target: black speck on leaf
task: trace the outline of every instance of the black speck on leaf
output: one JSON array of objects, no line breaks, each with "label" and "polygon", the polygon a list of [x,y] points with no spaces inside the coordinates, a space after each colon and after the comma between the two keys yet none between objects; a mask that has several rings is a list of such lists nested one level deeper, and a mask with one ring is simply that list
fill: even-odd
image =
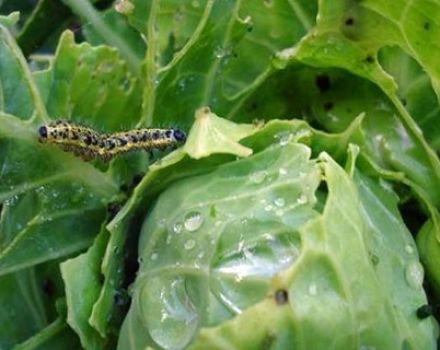
[{"label": "black speck on leaf", "polygon": [[331,83],[330,78],[327,74],[320,74],[316,76],[315,80],[315,84],[321,93],[328,91],[331,87]]},{"label": "black speck on leaf", "polygon": [[288,301],[288,294],[287,290],[283,289],[278,289],[275,293],[274,298],[275,296],[275,300],[278,305],[283,305],[287,303]]}]

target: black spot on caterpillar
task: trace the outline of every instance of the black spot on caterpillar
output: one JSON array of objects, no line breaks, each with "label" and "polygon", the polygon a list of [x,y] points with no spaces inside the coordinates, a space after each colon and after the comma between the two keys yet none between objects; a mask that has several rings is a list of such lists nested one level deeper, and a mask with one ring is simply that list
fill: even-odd
[{"label": "black spot on caterpillar", "polygon": [[40,142],[56,144],[64,150],[73,153],[86,161],[99,158],[105,161],[107,161],[120,154],[136,150],[145,150],[150,152],[157,149],[162,150],[169,148],[174,148],[186,141],[186,136],[184,132],[178,129],[161,129],[157,128],[145,129],[137,129],[109,134],[102,134],[90,128],[70,123],[62,120],[58,120],[45,125],[40,126],[38,130]]}]

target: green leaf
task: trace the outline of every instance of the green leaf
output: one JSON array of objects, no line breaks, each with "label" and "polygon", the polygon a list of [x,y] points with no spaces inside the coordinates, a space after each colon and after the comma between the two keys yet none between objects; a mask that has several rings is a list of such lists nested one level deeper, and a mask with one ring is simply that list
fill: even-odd
[{"label": "green leaf", "polygon": [[233,319],[214,327],[203,328],[190,349],[214,349],[285,348],[293,346],[299,349],[311,349],[400,348],[435,348],[437,332],[433,318],[421,320],[416,317],[416,309],[427,302],[422,288],[423,270],[418,260],[415,245],[397,210],[395,194],[356,171],[353,180],[326,154],[321,154],[321,159],[329,192],[322,214],[310,220],[300,228],[301,242],[300,255],[287,270],[273,276],[265,299],[251,307]]},{"label": "green leaf", "polygon": [[13,350],[32,350],[37,349],[56,350],[62,348],[79,348],[80,345],[78,339],[73,332],[73,331],[68,328],[66,323],[62,319],[57,319],[52,323],[35,335],[24,342],[20,344],[13,347]]},{"label": "green leaf", "polygon": [[440,147],[440,125],[436,122],[440,117],[440,112],[437,97],[432,87],[429,77],[419,64],[402,50],[396,47],[385,47],[379,51],[379,60],[384,69],[394,77],[399,88],[397,94],[409,113],[414,119],[422,130],[425,137],[434,150],[439,151]]},{"label": "green leaf", "polygon": [[108,239],[108,232],[102,230],[100,234],[95,239],[94,243],[87,252],[64,262],[60,266],[62,275],[66,288],[66,297],[68,310],[67,319],[68,324],[72,327],[79,336],[81,341],[82,346],[86,349],[103,349],[106,341],[98,333],[88,322],[94,304],[99,296],[100,288],[100,264]]},{"label": "green leaf", "polygon": [[54,119],[72,119],[78,122],[96,126],[105,132],[129,128],[136,124],[139,118],[141,99],[138,81],[128,72],[126,64],[120,57],[115,49],[102,46],[94,48],[86,43],[78,45],[74,43],[73,33],[66,31],[61,37],[55,57],[49,69],[35,73],[35,77],[49,114]]},{"label": "green leaf", "polygon": [[[108,27],[111,27],[119,36],[123,37],[124,42],[129,46],[139,61],[138,64],[145,54],[146,46],[140,35],[133,27],[128,24],[127,18],[113,9],[115,8],[111,8],[100,13],[100,18],[104,20]],[[112,46],[112,42],[105,35],[103,38],[101,31],[93,23],[86,23],[83,29],[89,43],[96,46],[106,44]]]},{"label": "green leaf", "polygon": [[46,326],[47,320],[41,293],[40,284],[34,269],[30,268],[16,273],[0,277],[0,300],[1,304],[0,321],[3,325],[0,329],[0,347],[3,349],[9,349],[14,345],[26,339]]},{"label": "green leaf", "polygon": [[255,129],[255,125],[237,125],[224,119],[218,117],[210,111],[208,107],[204,107],[195,112],[196,122],[185,144],[184,149],[191,158],[198,159],[205,157],[215,153],[225,153],[234,154],[238,156],[245,157],[252,154],[252,150],[241,145],[237,141],[251,134]]},{"label": "green leaf", "polygon": [[23,56],[10,33],[4,26],[0,25],[0,59],[0,112],[12,114],[23,120],[34,118],[35,120],[44,121],[48,119],[44,104],[32,78],[29,68]]},{"label": "green leaf", "polygon": [[[423,69],[429,74],[435,91],[439,93],[439,80],[438,67],[433,63],[429,35],[423,28],[429,12],[425,10],[432,7],[432,14],[439,12],[440,7],[426,3],[423,11],[417,11],[417,2],[394,2],[391,7],[384,2],[363,1],[361,5],[342,0],[331,4],[321,1],[319,11],[320,19],[314,32],[306,37],[296,46],[278,54],[278,66],[283,67],[290,61],[296,61],[315,67],[335,67],[345,69],[374,83],[383,91],[393,106],[388,107],[399,120],[392,121],[387,117],[389,124],[402,124],[401,128],[394,126],[396,133],[401,132],[403,141],[393,145],[389,143],[390,152],[389,161],[394,169],[408,171],[409,178],[422,187],[426,193],[437,206],[440,202],[440,194],[435,191],[440,186],[440,163],[438,158],[421,134],[420,130],[397,96],[397,87],[393,78],[384,71],[377,61],[377,53],[380,48],[392,44],[398,45],[418,61]],[[419,154],[409,159],[399,151],[409,148]],[[414,161],[421,161],[417,171],[413,171]],[[409,145],[404,143],[406,139],[410,140]],[[370,135],[368,139],[373,139],[374,135]],[[433,30],[437,24],[433,24]]]},{"label": "green leaf", "polygon": [[[148,173],[134,190],[132,195],[113,220],[108,224],[107,228],[111,234],[102,263],[102,272],[105,277],[104,283],[99,298],[94,307],[90,321],[102,335],[108,332],[108,321],[114,312],[114,298],[116,294],[120,293],[125,272],[121,267],[127,247],[127,236],[134,238],[139,226],[132,223],[143,219],[146,207],[150,205],[154,198],[171,183],[178,179],[207,172],[225,161],[230,161],[235,158],[227,153],[237,154],[237,149],[242,151],[245,147],[239,145],[236,141],[252,134],[257,127],[236,125],[222,121],[212,113],[203,113],[203,108],[198,112],[204,115],[197,119],[188,137],[192,142],[167,156],[151,166]],[[212,134],[221,135],[220,129],[225,123],[228,127],[228,135],[233,141],[222,143],[217,147],[210,147],[210,153],[205,155],[206,157],[199,161],[191,159],[188,155],[199,155],[200,144],[208,144]],[[202,125],[209,125],[208,133]]]},{"label": "green leaf", "polygon": [[195,109],[207,105],[220,114],[232,118],[244,100],[268,75],[273,69],[271,61],[274,53],[297,42],[313,24],[317,9],[315,1],[262,1],[257,3],[246,1],[215,1],[211,0],[199,1],[150,1],[136,0],[131,2],[135,7],[128,16],[130,22],[144,35],[149,46],[146,57],[146,86],[144,92],[143,113],[140,125],[154,125],[159,124],[189,126]]},{"label": "green leaf", "polygon": [[[60,28],[64,27],[67,20],[73,15],[69,9],[59,1],[43,0],[44,1],[39,1],[17,36],[16,40],[22,51],[25,56],[29,56],[32,52],[41,48],[54,32],[59,36]],[[57,20],[54,20],[53,15],[55,12],[57,15]]]},{"label": "green leaf", "polygon": [[[133,291],[133,300],[122,330],[118,347],[122,349],[135,349],[157,344],[164,348],[183,348],[197,333],[199,327],[215,325],[236,315],[265,297],[270,279],[273,275],[289,266],[297,257],[301,247],[298,230],[304,223],[318,215],[314,209],[317,199],[313,196],[320,181],[320,167],[310,158],[310,149],[306,146],[283,141],[253,156],[222,165],[212,172],[176,182],[161,195],[144,223],[139,244],[139,254],[142,260]],[[148,333],[134,337],[140,330],[139,325],[147,325]]]},{"label": "green leaf", "polygon": [[2,171],[0,175],[0,199],[3,203],[3,209],[0,221],[2,235],[0,239],[0,275],[73,253],[85,248],[89,245],[99,229],[105,216],[106,204],[116,198],[119,189],[109,178],[91,165],[61,151],[56,146],[38,144],[36,128],[14,117],[0,114],[0,162]]},{"label": "green leaf", "polygon": [[106,43],[118,49],[119,52],[126,62],[134,74],[138,74],[140,71],[140,66],[141,62],[138,56],[138,51],[125,39],[127,39],[124,35],[127,31],[120,32],[117,27],[106,21],[98,11],[94,8],[92,3],[88,0],[62,0],[66,5],[86,23],[93,28],[94,32],[100,36],[101,40],[105,40]]}]

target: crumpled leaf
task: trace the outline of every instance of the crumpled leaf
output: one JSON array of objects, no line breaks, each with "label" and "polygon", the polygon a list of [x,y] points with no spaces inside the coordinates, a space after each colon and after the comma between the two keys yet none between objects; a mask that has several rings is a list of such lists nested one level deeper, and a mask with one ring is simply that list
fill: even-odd
[{"label": "crumpled leaf", "polygon": [[[135,349],[149,346],[170,349],[182,348],[195,339],[194,348],[223,349],[226,343],[228,348],[244,349],[271,346],[282,348],[288,344],[305,349],[347,349],[371,346],[378,348],[399,348],[403,346],[433,348],[437,336],[433,319],[422,321],[416,317],[415,310],[427,302],[422,286],[423,273],[412,238],[398,214],[395,196],[355,170],[356,153],[350,156],[348,168],[355,178],[351,178],[325,153],[319,159],[329,191],[317,190],[320,179],[319,167],[306,146],[295,143],[295,139],[311,142],[323,136],[304,129],[299,122],[275,121],[241,142],[254,148],[254,154],[247,158],[221,165],[207,174],[176,181],[158,198],[145,220],[139,244],[140,267],[133,290],[133,301],[122,328],[118,348]],[[287,252],[298,252],[290,258],[283,254],[283,247],[288,247]],[[308,173],[306,164],[310,164],[312,171]],[[359,152],[352,145],[351,152]]]},{"label": "crumpled leaf", "polygon": [[105,132],[128,129],[136,124],[139,117],[141,101],[141,93],[139,89],[138,80],[128,71],[126,63],[122,60],[115,49],[102,46],[95,48],[86,43],[75,44],[72,31],[65,31],[61,38],[53,61],[50,67],[46,70],[35,72],[34,76],[39,88],[40,93],[44,100],[48,112],[52,119],[66,119],[90,126],[96,126],[100,131]]},{"label": "crumpled leaf", "polygon": [[322,215],[310,220],[300,229],[302,248],[298,259],[287,269],[275,275],[271,282],[266,298],[229,321],[215,327],[204,327],[190,349],[222,349],[226,346],[237,349],[262,348],[285,348],[291,346],[300,349],[308,349],[407,348],[419,348],[434,349],[436,345],[437,329],[433,319],[420,320],[416,316],[415,309],[427,302],[422,288],[423,274],[411,236],[399,216],[396,205],[396,195],[358,172],[352,180],[326,153],[319,156],[323,163],[325,177],[329,192]]},{"label": "crumpled leaf", "polygon": [[[142,220],[145,213],[144,208],[152,202],[156,196],[170,184],[178,179],[207,172],[226,160],[233,160],[236,149],[244,149],[236,142],[231,150],[230,144],[219,144],[224,148],[212,147],[210,153],[200,160],[191,159],[188,154],[197,154],[198,143],[207,144],[211,135],[207,133],[199,133],[202,124],[206,123],[211,126],[209,130],[215,134],[220,133],[220,129],[215,129],[224,124],[218,122],[218,118],[214,113],[209,113],[200,118],[196,119],[193,128],[187,137],[196,141],[175,151],[151,166],[148,173],[134,190],[132,195],[111,222],[106,227],[111,234],[102,263],[102,270],[105,280],[98,300],[94,307],[91,319],[92,324],[104,335],[108,330],[108,321],[114,310],[114,295],[120,293],[125,271],[121,269],[128,235],[132,239],[136,239],[136,233],[139,227],[130,223],[137,220]],[[250,135],[256,130],[258,126],[241,126],[230,123],[229,128],[230,133],[236,141]]]},{"label": "crumpled leaf", "polygon": [[205,107],[198,110],[195,115],[196,121],[186,142],[183,150],[192,158],[197,159],[203,158],[215,153],[225,153],[234,154],[238,156],[245,157],[252,154],[252,150],[241,145],[237,141],[251,134],[255,129],[255,125],[237,125],[224,119],[218,117],[209,110],[209,108]]},{"label": "crumpled leaf", "polygon": [[93,244],[88,251],[72,259],[67,260],[60,265],[60,267],[66,290],[67,314],[67,321],[70,326],[79,335],[82,346],[86,349],[104,349],[106,341],[88,322],[93,307],[99,295],[101,285],[100,282],[100,262],[104,252],[108,239],[108,233],[104,229],[96,238]]}]

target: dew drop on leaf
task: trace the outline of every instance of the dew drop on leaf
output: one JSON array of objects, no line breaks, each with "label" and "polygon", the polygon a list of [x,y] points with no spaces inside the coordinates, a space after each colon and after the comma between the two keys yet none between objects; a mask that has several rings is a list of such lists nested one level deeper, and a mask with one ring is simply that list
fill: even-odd
[{"label": "dew drop on leaf", "polygon": [[286,169],[282,167],[280,168],[279,169],[279,174],[280,176],[284,176],[288,174],[288,173],[287,169]]},{"label": "dew drop on leaf", "polygon": [[301,205],[304,204],[306,204],[308,201],[307,196],[303,194],[297,199],[297,203]]},{"label": "dew drop on leaf", "polygon": [[193,212],[188,213],[185,217],[184,222],[184,226],[187,231],[192,232],[196,231],[202,226],[203,222],[203,218],[201,214],[201,213],[193,211],[195,212]]},{"label": "dew drop on leaf", "polygon": [[161,348],[168,349],[180,349],[185,347],[192,339],[199,324],[199,316],[191,299],[187,293],[185,279],[180,277],[170,279],[170,277],[158,276],[144,286],[141,297],[143,301],[142,306],[142,312],[148,324],[148,329],[152,338]]},{"label": "dew drop on leaf", "polygon": [[183,223],[179,221],[178,221],[174,223],[173,227],[173,231],[175,234],[179,234],[182,230],[183,226]]},{"label": "dew drop on leaf", "polygon": [[274,201],[275,205],[278,207],[284,207],[285,203],[285,199],[281,197],[277,198]]},{"label": "dew drop on leaf", "polygon": [[190,250],[194,248],[196,244],[195,240],[191,239],[187,240],[184,244],[184,248],[187,250]]},{"label": "dew drop on leaf", "polygon": [[315,285],[314,283],[310,285],[308,289],[308,291],[309,295],[314,296],[317,294],[317,288],[316,283]]},{"label": "dew drop on leaf", "polygon": [[253,172],[249,177],[249,180],[253,183],[258,184],[262,183],[265,179],[267,175],[267,172],[263,171],[255,171],[257,172]]},{"label": "dew drop on leaf", "polygon": [[409,244],[408,243],[405,247],[405,249],[408,254],[412,254],[414,252],[414,248]]},{"label": "dew drop on leaf", "polygon": [[158,253],[152,253],[150,258],[151,258],[152,261],[157,260],[158,256]]},{"label": "dew drop on leaf", "polygon": [[422,287],[424,274],[423,268],[419,261],[415,260],[411,260],[413,261],[409,262],[405,269],[405,276],[406,280],[411,287],[415,289],[419,289]]}]

